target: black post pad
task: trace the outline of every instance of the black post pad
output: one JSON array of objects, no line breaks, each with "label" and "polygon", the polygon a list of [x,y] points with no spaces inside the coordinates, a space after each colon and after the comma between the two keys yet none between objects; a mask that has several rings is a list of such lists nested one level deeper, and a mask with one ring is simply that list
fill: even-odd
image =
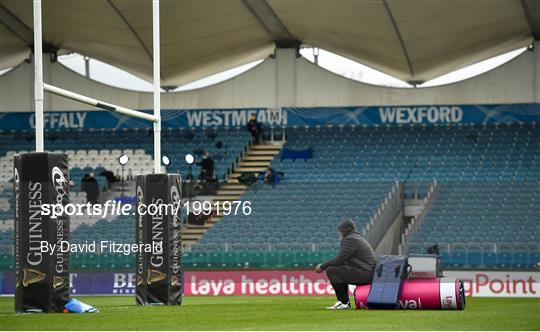
[{"label": "black post pad", "polygon": [[163,213],[139,215],[139,206],[144,204],[147,209],[152,204],[161,205],[165,204],[176,208],[180,201],[182,193],[180,176],[176,174],[150,174],[136,177],[137,210],[136,217],[136,244],[154,244],[161,243],[163,252],[136,252],[136,302],[140,305],[178,305],[182,303],[182,285],[183,273],[181,263],[181,220],[179,214],[174,214],[170,208],[160,211]]},{"label": "black post pad", "polygon": [[[14,156],[14,166],[15,212],[14,220],[15,230],[14,250],[16,283],[15,288],[15,311],[19,313],[30,312],[62,312],[65,304],[69,299],[69,253],[58,250],[61,241],[68,241],[70,230],[70,218],[65,214],[56,218],[42,214],[42,204],[60,204],[64,206],[70,202],[69,195],[69,182],[68,157],[64,154],[42,153],[29,153]],[[41,243],[58,245],[52,253],[41,250]]]}]

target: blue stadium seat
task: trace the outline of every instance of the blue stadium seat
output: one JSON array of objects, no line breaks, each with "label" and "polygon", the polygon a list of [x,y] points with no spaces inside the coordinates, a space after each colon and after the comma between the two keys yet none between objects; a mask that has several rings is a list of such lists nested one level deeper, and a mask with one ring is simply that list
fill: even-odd
[{"label": "blue stadium seat", "polygon": [[504,268],[511,268],[512,266],[512,254],[510,253],[500,253],[498,256],[498,260],[497,267]]},{"label": "blue stadium seat", "polygon": [[488,252],[484,253],[483,253],[482,257],[483,261],[483,266],[489,268],[493,268],[498,266],[498,255],[494,253]]},{"label": "blue stadium seat", "polygon": [[512,262],[512,266],[516,268],[528,268],[529,266],[529,256],[527,252],[519,252],[517,253],[513,253]]},{"label": "blue stadium seat", "polygon": [[467,261],[466,265],[470,267],[475,266],[482,266],[482,254],[479,252],[468,252],[467,255],[466,261]]},{"label": "blue stadium seat", "polygon": [[454,252],[456,253],[452,253],[450,257],[450,265],[454,267],[463,267],[467,265],[467,256],[465,252]]}]

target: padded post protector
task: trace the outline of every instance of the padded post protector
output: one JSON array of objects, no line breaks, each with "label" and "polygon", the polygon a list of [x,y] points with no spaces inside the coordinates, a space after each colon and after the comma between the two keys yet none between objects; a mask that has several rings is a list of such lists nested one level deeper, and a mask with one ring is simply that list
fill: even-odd
[{"label": "padded post protector", "polygon": [[[70,224],[70,217],[65,214],[52,219],[50,215],[43,215],[41,209],[43,204],[60,204],[65,206],[70,202],[69,195],[69,182],[68,157],[64,154],[42,153],[28,153],[14,155],[14,176],[15,214],[14,218],[15,294],[15,309],[16,313],[35,312],[62,312],[65,304],[69,301],[69,253],[58,250],[61,242],[69,240]],[[40,246],[43,240],[48,245],[53,244],[57,245],[51,256],[49,252],[42,252]]]},{"label": "padded post protector", "polygon": [[[431,279],[409,279],[404,281],[399,301],[399,309],[420,309],[443,310],[464,310],[466,304],[463,283],[462,279],[440,278],[435,278]],[[357,286],[354,292],[355,303],[357,309],[368,309],[367,300],[371,285],[361,285]]]},{"label": "padded post protector", "polygon": [[378,260],[374,271],[372,285],[367,298],[367,303],[370,308],[389,309],[393,309],[397,308],[403,281],[407,276],[408,262],[406,256],[390,255],[383,255]]},{"label": "padded post protector", "polygon": [[[162,251],[136,252],[136,302],[140,305],[180,305],[182,301],[182,291],[183,273],[181,263],[181,229],[180,208],[176,209],[181,200],[181,177],[176,174],[152,174],[136,176],[137,211],[136,216],[136,244],[162,245]],[[148,213],[139,215],[139,209],[142,204]],[[162,206],[162,210],[153,213],[153,208],[149,209],[151,204],[158,208]]]}]

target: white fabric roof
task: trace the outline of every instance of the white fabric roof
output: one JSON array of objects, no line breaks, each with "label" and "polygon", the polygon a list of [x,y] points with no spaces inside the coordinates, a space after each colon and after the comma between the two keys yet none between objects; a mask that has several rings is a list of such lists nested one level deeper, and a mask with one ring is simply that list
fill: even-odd
[{"label": "white fabric roof", "polygon": [[[465,66],[529,44],[540,35],[540,0],[492,0],[488,1],[450,0],[403,1],[397,0],[358,0],[310,1],[288,0],[229,0],[209,1],[187,0],[161,0],[162,86],[177,86],[272,54],[276,45],[286,46],[302,44],[322,48],[368,65],[405,81],[425,81]],[[63,52],[77,52],[121,68],[149,81],[152,77],[152,9],[150,0],[93,0],[89,1],[43,0],[43,38],[45,43]],[[29,57],[32,38],[32,0],[0,0],[0,68],[8,68]]]}]

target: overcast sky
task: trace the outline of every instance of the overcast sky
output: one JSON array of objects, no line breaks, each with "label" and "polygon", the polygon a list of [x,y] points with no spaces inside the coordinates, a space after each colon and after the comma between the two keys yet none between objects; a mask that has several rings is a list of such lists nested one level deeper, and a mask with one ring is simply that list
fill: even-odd
[{"label": "overcast sky", "polygon": [[[366,66],[327,51],[320,50],[318,58],[319,65],[328,70],[352,79],[371,84],[398,87],[411,87],[402,81]],[[114,86],[128,89],[144,91],[152,91],[152,85],[145,81],[117,68],[96,60],[90,59],[90,78]],[[523,52],[525,47],[517,50],[492,58],[439,77],[425,83],[421,87],[433,86],[451,83],[475,76],[499,66]],[[185,85],[175,90],[176,91],[195,89],[220,82],[237,75],[259,64],[263,60],[260,60],[225,71]],[[82,56],[77,54],[71,54],[60,57],[59,61],[68,67],[84,75],[84,60]],[[306,48],[301,50],[301,55],[313,62],[313,49]]]}]

